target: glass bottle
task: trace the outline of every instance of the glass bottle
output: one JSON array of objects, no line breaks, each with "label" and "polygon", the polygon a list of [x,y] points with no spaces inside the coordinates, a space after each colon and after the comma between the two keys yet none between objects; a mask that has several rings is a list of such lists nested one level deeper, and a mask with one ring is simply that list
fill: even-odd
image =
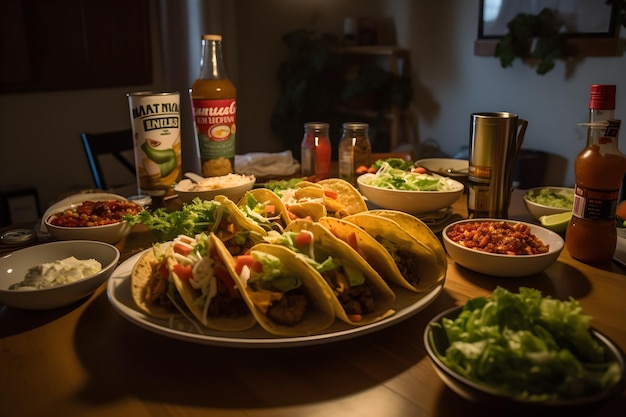
[{"label": "glass bottle", "polygon": [[620,124],[619,120],[588,123],[588,144],[577,157],[574,164],[575,176],[575,192],[572,216],[566,232],[566,246],[571,256],[581,261],[589,263],[599,263],[608,262],[614,255],[617,240],[615,214],[621,182],[626,170],[626,159],[618,147],[618,135]]},{"label": "glass bottle", "polygon": [[369,124],[360,122],[347,122],[342,124],[343,132],[338,147],[338,170],[339,178],[344,179],[356,186],[357,170],[361,167],[369,167],[371,164],[371,146],[369,136]]},{"label": "glass bottle", "polygon": [[234,171],[235,144],[236,130],[236,88],[228,77],[225,69],[222,52],[222,35],[207,34],[202,36],[202,53],[199,78],[194,81],[190,90],[191,102],[194,120],[196,136],[203,175],[207,177],[225,175]]},{"label": "glass bottle", "polygon": [[331,144],[329,136],[329,124],[321,122],[309,122],[304,124],[304,135],[301,144],[301,172],[303,176],[315,176],[319,179],[326,179],[330,177]]}]

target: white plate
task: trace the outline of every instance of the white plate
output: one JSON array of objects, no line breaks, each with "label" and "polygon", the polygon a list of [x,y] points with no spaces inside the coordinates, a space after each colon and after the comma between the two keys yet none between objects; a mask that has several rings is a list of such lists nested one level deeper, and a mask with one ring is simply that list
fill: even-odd
[{"label": "white plate", "polygon": [[395,287],[396,299],[394,306],[395,314],[381,321],[356,328],[338,320],[328,329],[323,333],[317,335],[297,337],[285,337],[273,336],[257,325],[249,330],[238,332],[222,332],[203,328],[200,334],[198,326],[183,318],[178,318],[173,321],[153,318],[145,314],[138,309],[132,298],[130,286],[130,276],[133,266],[143,253],[139,253],[120,264],[110,277],[107,286],[107,295],[112,305],[120,314],[131,322],[145,329],[161,335],[185,341],[210,345],[253,348],[258,347],[285,347],[311,345],[326,343],[347,339],[382,329],[399,322],[407,318],[423,309],[436,299],[443,288],[443,282],[427,293],[419,294]]}]

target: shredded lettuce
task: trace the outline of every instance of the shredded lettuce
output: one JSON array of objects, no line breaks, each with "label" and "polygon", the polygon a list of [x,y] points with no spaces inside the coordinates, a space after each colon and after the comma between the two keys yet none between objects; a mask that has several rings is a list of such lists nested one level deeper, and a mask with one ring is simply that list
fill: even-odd
[{"label": "shredded lettuce", "polygon": [[575,398],[596,393],[617,384],[622,374],[616,362],[606,360],[604,349],[589,331],[590,316],[583,314],[579,301],[570,298],[567,302],[542,296],[539,290],[521,287],[516,294],[498,286],[490,298],[482,297],[469,300],[455,320],[443,319],[441,323],[448,337],[449,346],[439,358],[452,370],[476,382],[483,383],[513,396],[537,401],[560,398]]},{"label": "shredded lettuce", "polygon": [[386,189],[420,191],[446,191],[456,189],[456,183],[452,180],[446,177],[437,176],[426,174],[422,174],[395,168],[387,162],[383,162],[377,172],[372,176],[364,180],[364,184]]},{"label": "shredded lettuce", "polygon": [[274,288],[284,292],[300,287],[302,284],[301,278],[293,274],[286,273],[283,269],[281,259],[271,254],[256,250],[252,250],[250,253],[255,260],[261,263],[262,269],[258,272],[251,275],[251,282],[255,282],[259,288],[269,289]]}]

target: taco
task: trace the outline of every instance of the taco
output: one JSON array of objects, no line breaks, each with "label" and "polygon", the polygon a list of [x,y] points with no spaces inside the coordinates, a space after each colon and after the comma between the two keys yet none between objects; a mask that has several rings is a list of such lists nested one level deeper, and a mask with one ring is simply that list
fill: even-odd
[{"label": "taco", "polygon": [[175,285],[186,305],[199,322],[205,326],[214,330],[225,331],[241,331],[246,330],[254,326],[256,321],[240,293],[235,287],[235,283],[223,259],[225,251],[217,251],[217,245],[221,243],[215,234],[200,234],[195,239],[185,236],[180,236],[173,240],[171,255],[167,257],[169,271]]},{"label": "taco", "polygon": [[259,188],[248,191],[237,203],[237,206],[242,215],[259,226],[266,232],[271,230],[275,230],[282,232],[290,221],[286,208],[279,196],[272,191],[264,188]]},{"label": "taco", "polygon": [[341,218],[350,215],[367,211],[368,209],[364,199],[357,189],[348,182],[342,179],[334,178],[320,180],[317,184],[321,186],[325,193],[325,197],[324,202],[326,206],[329,216]]},{"label": "taco", "polygon": [[405,230],[410,231],[411,235],[431,249],[432,249],[436,256],[438,263],[442,264],[444,268],[447,267],[447,257],[444,249],[440,241],[430,227],[417,217],[401,211],[384,209],[370,210],[368,214],[372,214],[390,219],[397,223]]},{"label": "taco", "polygon": [[227,261],[226,265],[241,292],[244,299],[256,320],[265,330],[274,335],[292,337],[318,334],[328,328],[334,322],[335,316],[329,293],[312,269],[305,263],[297,259],[296,254],[285,247],[263,243],[254,246],[248,254],[232,257],[218,243],[217,247]]},{"label": "taco", "polygon": [[167,267],[167,257],[165,253],[170,243],[157,245],[143,253],[136,262],[131,272],[131,287],[132,297],[136,305],[143,311],[149,315],[156,318],[167,319],[173,316],[180,315],[182,307],[185,305],[173,282],[170,278],[169,271]]},{"label": "taco", "polygon": [[320,202],[308,201],[301,202],[292,204],[286,207],[291,220],[302,219],[312,221],[317,221],[321,218],[327,216],[327,210],[324,204]]},{"label": "taco", "polygon": [[367,212],[348,216],[344,220],[354,224],[364,230],[378,241],[392,258],[397,269],[403,279],[398,283],[406,288],[418,292],[427,292],[446,278],[447,262],[441,260],[435,251],[419,240],[420,236],[426,234],[424,230],[408,227],[397,223],[390,219]]},{"label": "taco", "polygon": [[395,313],[392,307],[395,299],[395,294],[378,273],[366,262],[346,243],[337,238],[327,229],[318,223],[299,220],[291,223],[283,235],[269,234],[265,239],[269,242],[285,246],[299,254],[299,258],[310,264],[322,278],[328,289],[331,293],[336,316],[341,320],[352,325],[364,325],[378,321]]}]

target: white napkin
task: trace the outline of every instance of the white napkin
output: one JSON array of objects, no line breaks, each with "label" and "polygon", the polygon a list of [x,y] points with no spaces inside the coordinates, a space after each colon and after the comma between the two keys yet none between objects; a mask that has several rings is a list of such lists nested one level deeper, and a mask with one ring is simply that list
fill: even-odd
[{"label": "white napkin", "polygon": [[300,165],[298,161],[294,159],[291,151],[287,150],[279,153],[266,153],[258,152],[239,155],[235,155],[235,172],[247,175],[254,175],[258,177],[279,176],[287,176],[292,175],[300,171]]}]

